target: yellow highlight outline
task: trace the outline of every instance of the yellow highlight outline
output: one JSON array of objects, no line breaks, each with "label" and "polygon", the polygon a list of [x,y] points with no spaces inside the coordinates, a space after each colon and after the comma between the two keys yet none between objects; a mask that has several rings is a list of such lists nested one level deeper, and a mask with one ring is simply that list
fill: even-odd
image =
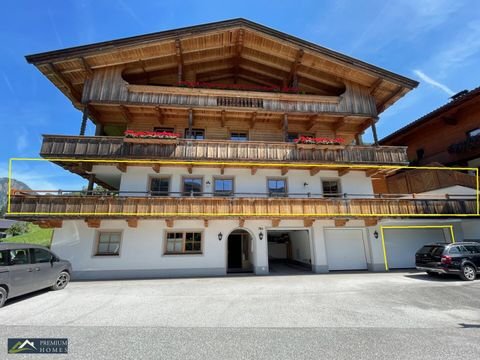
[{"label": "yellow highlight outline", "polygon": [[389,271],[385,242],[384,235],[384,229],[396,229],[415,228],[419,229],[423,228],[427,229],[432,228],[449,228],[450,230],[451,239],[451,243],[455,243],[456,242],[454,234],[453,225],[390,225],[392,226],[384,225],[380,225],[381,239],[385,268],[386,271]]},{"label": "yellow highlight outline", "polygon": [[361,169],[412,169],[435,170],[454,170],[475,171],[476,175],[476,202],[477,214],[367,214],[333,214],[329,213],[321,214],[282,214],[282,217],[305,216],[342,216],[375,217],[395,216],[410,217],[408,216],[423,217],[448,216],[457,217],[480,216],[480,193],[479,168],[459,167],[433,167],[383,165],[353,164],[334,164],[288,163],[238,162],[226,161],[221,162],[213,161],[192,161],[186,160],[182,161],[172,160],[144,159],[139,160],[125,159],[116,160],[102,159],[86,159],[54,158],[9,158],[8,179],[7,214],[12,215],[80,215],[85,216],[94,215],[101,216],[105,215],[114,216],[127,216],[131,215],[142,216],[171,216],[180,215],[221,217],[226,216],[251,216],[255,217],[266,216],[277,216],[280,214],[234,214],[230,213],[226,214],[212,213],[161,213],[159,214],[123,213],[39,213],[11,212],[11,190],[12,168],[13,161],[37,161],[60,162],[75,162],[114,163],[153,164],[176,165],[226,165],[255,167],[277,167],[279,166],[297,168],[311,167],[326,168],[342,168],[347,167]]}]

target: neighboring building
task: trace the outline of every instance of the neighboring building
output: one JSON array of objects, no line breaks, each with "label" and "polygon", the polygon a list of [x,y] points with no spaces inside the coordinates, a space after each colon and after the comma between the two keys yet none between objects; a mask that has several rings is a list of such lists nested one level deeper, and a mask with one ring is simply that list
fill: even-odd
[{"label": "neighboring building", "polygon": [[[266,274],[281,260],[297,263],[315,272],[356,269],[385,270],[385,255],[392,267],[412,267],[412,258],[402,250],[396,250],[398,236],[409,237],[411,230],[396,230],[396,224],[446,224],[454,227],[456,239],[462,240],[463,234],[457,220],[435,220],[428,217],[477,212],[475,200],[465,198],[427,200],[399,197],[379,198],[374,195],[371,178],[396,170],[380,166],[405,166],[408,162],[405,146],[364,146],[361,141],[361,134],[371,126],[376,141],[375,123],[380,113],[418,84],[413,80],[246,20],[237,19],[28,56],[29,60],[84,113],[79,136],[44,135],[41,155],[68,170],[89,180],[88,194],[45,194],[22,191],[12,196],[10,217],[37,222],[42,227],[55,227],[51,249],[72,262],[76,278],[98,278],[203,275],[224,275],[229,272],[244,271]],[[302,136],[345,139],[346,145],[295,144],[293,140]],[[422,241],[451,240],[449,228],[417,230]],[[180,134],[178,139],[141,139],[138,133],[123,137],[124,131],[161,131]],[[88,117],[96,126],[96,136],[84,136]],[[95,183],[112,191],[99,193],[92,191]],[[382,249],[382,232],[385,236],[386,250]]]},{"label": "neighboring building", "polygon": [[407,146],[408,158],[412,165],[428,165],[432,163],[438,163],[447,166],[479,168],[480,164],[480,87],[470,91],[463,91],[453,96],[450,102],[444,105],[387,136],[380,141],[380,145],[391,146]]},{"label": "neighboring building", "polygon": [[16,223],[16,221],[15,220],[1,219],[0,220],[0,239],[6,238],[7,237],[7,233],[6,232],[12,225]]}]

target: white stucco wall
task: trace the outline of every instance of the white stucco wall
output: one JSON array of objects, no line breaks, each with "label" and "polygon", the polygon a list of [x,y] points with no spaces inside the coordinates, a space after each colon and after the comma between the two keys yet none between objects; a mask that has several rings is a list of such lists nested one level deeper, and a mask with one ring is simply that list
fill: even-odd
[{"label": "white stucco wall", "polygon": [[475,189],[457,185],[449,187],[447,187],[421,193],[421,194],[430,195],[439,195],[442,199],[446,194],[453,195],[475,195]]},{"label": "white stucco wall", "polygon": [[480,219],[468,219],[462,221],[461,226],[463,231],[464,239],[467,240],[471,240],[480,241]]},{"label": "white stucco wall", "polygon": [[[272,177],[285,177],[287,181],[288,192],[299,194],[308,194],[306,193],[318,194],[322,194],[322,179],[326,180],[337,179],[340,181],[340,191],[345,193],[356,194],[373,194],[373,190],[371,182],[371,178],[367,177],[363,171],[352,171],[338,178],[338,172],[329,170],[321,171],[312,177],[309,171],[305,170],[291,170],[284,176],[281,175],[281,170],[273,169],[259,169],[253,176],[250,169],[234,169],[226,168],[223,176],[227,176],[234,177],[234,191],[238,193],[256,193],[265,194],[267,191],[267,178]],[[143,192],[149,190],[149,177],[170,176],[170,191],[174,193],[182,192],[182,177],[195,176],[199,176],[203,177],[203,192],[213,192],[214,188],[213,183],[213,177],[221,177],[220,169],[210,168],[202,168],[194,167],[191,175],[184,167],[161,167],[158,174],[153,171],[151,167],[143,167],[131,166],[127,168],[127,172],[122,174],[120,190],[124,192],[133,191]],[[210,181],[210,185],[205,184]],[[304,186],[305,182],[309,185]]]}]

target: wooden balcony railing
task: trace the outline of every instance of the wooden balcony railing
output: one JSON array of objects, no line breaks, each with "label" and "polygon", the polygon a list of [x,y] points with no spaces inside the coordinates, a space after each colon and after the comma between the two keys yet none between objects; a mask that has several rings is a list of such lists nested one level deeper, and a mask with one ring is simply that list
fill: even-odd
[{"label": "wooden balcony railing", "polygon": [[252,141],[242,142],[215,140],[197,140],[179,139],[177,144],[125,143],[123,137],[119,137],[44,135],[40,154],[44,157],[63,158],[83,158],[133,159],[208,160],[214,161],[265,162],[301,162],[357,164],[402,165],[408,164],[406,147],[390,146],[346,146],[342,149],[303,149],[292,143],[268,142],[256,142]]},{"label": "wooden balcony railing", "polygon": [[202,218],[292,218],[303,219],[309,217],[324,217],[405,216],[412,217],[419,216],[442,215],[449,216],[454,215],[477,214],[476,200],[467,198],[455,199],[398,198],[392,199],[378,198],[306,198],[276,197],[272,198],[250,197],[172,197],[92,195],[88,196],[72,195],[20,195],[11,196],[11,205],[9,217],[24,219],[38,219],[54,217],[65,218],[99,217],[103,218],[150,217],[164,218],[168,217],[197,219]]}]

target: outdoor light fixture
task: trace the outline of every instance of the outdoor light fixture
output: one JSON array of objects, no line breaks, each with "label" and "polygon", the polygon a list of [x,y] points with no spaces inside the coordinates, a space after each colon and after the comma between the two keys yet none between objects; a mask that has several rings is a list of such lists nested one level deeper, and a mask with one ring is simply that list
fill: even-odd
[{"label": "outdoor light fixture", "polygon": [[223,234],[220,232],[218,235],[218,240],[221,241],[223,237]]},{"label": "outdoor light fixture", "polygon": [[378,233],[375,229],[374,236],[377,240],[379,235]]},{"label": "outdoor light fixture", "polygon": [[263,240],[264,234],[263,236],[263,232],[260,232],[259,235],[259,239],[262,240]]},{"label": "outdoor light fixture", "polygon": [[307,187],[309,184],[306,182],[304,182],[303,186],[304,184],[304,187]]},{"label": "outdoor light fixture", "polygon": [[211,185],[211,183],[212,182],[208,181],[207,180],[206,185]]}]

